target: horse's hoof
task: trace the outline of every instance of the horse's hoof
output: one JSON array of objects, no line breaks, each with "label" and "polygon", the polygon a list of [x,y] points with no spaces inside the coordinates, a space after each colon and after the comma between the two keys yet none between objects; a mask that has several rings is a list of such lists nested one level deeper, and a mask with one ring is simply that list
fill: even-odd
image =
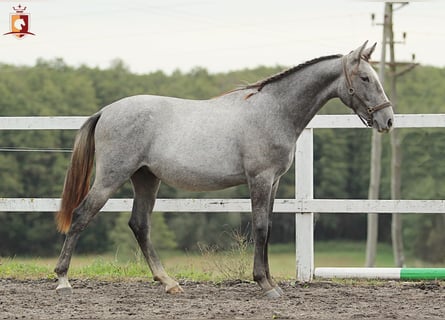
[{"label": "horse's hoof", "polygon": [[279,292],[275,289],[277,288],[274,288],[270,290],[265,292],[264,294],[267,298],[274,299],[279,298],[281,296]]},{"label": "horse's hoof", "polygon": [[284,295],[284,293],[282,289],[278,286],[274,287],[274,288],[280,296]]},{"label": "horse's hoof", "polygon": [[169,288],[166,288],[166,292],[170,294],[179,294],[184,292],[184,291],[180,285],[178,284],[175,285]]},{"label": "horse's hoof", "polygon": [[72,294],[72,287],[57,287],[56,289],[56,293],[61,296],[68,296]]},{"label": "horse's hoof", "polygon": [[72,288],[66,276],[60,276],[58,280],[58,285],[56,289],[57,294],[64,296],[71,295],[72,293]]}]

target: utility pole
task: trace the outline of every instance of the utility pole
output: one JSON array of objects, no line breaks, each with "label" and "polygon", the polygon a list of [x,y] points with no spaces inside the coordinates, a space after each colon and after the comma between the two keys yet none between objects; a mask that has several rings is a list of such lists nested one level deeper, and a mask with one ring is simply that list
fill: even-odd
[{"label": "utility pole", "polygon": [[[391,151],[392,155],[391,162],[391,200],[399,200],[401,197],[401,165],[402,161],[401,142],[398,130],[394,128],[391,132],[390,140],[391,142]],[[397,111],[398,102],[396,80],[399,77],[412,69],[419,64],[414,63],[410,63],[401,71],[397,72],[397,66],[402,64],[405,65],[404,63],[397,63],[395,60],[395,53],[394,44],[397,42],[394,40],[393,19],[393,4],[390,5],[389,26],[390,65],[389,63],[391,79],[390,94],[394,112]],[[400,213],[393,213],[392,216],[391,230],[393,251],[395,265],[402,268],[405,264],[402,230],[402,223]],[[402,3],[398,10],[409,3]],[[404,41],[406,37],[406,32],[403,35]]]},{"label": "utility pole", "polygon": [[[378,199],[379,195],[381,171],[381,153],[382,148],[381,135],[373,129],[372,134],[371,154],[370,167],[370,178],[368,194],[368,199],[373,200]],[[366,254],[365,267],[374,267],[376,258],[378,238],[378,213],[367,213],[367,233]],[[389,15],[389,3],[385,3],[382,42],[382,48],[379,66],[379,79],[383,86],[385,77],[386,46],[388,35],[388,27],[389,23],[388,19]]]},{"label": "utility pole", "polygon": [[[400,199],[401,191],[401,177],[400,173],[401,161],[401,149],[399,133],[395,128],[391,132],[390,141],[391,139],[391,151],[392,155],[391,162],[391,199],[396,200]],[[402,225],[400,213],[392,213],[391,233],[392,237],[392,242],[394,261],[396,267],[403,267],[405,263],[402,233]],[[396,70],[395,59],[393,20],[393,7],[390,3],[390,13],[389,20],[390,28],[389,36],[390,58],[390,63],[391,83],[390,87],[391,97],[394,113],[397,109]]]},{"label": "utility pole", "polygon": [[[394,46],[397,42],[394,39],[393,16],[394,9],[393,4],[399,4],[398,10],[408,4],[407,2],[402,2],[398,3],[385,3],[383,30],[382,50],[381,59],[379,63],[379,77],[383,86],[385,75],[385,65],[389,66],[390,76],[390,98],[395,113],[397,109],[397,97],[396,82],[398,77],[409,71],[419,64],[415,63],[399,63],[395,61],[395,53]],[[396,200],[401,198],[401,143],[398,130],[394,129],[390,133],[391,149],[391,199]],[[378,199],[379,193],[381,162],[381,136],[373,132],[371,155],[371,159],[370,182],[368,196],[369,199]],[[395,266],[402,267],[404,264],[404,255],[402,233],[402,223],[400,213],[392,213],[391,232]],[[375,266],[375,260],[378,232],[378,214],[368,214],[368,228],[366,254],[366,266],[371,267]],[[388,64],[386,64],[386,45],[389,44],[390,60]],[[397,72],[397,66],[406,66],[403,70]],[[404,41],[407,33],[403,33]]]}]

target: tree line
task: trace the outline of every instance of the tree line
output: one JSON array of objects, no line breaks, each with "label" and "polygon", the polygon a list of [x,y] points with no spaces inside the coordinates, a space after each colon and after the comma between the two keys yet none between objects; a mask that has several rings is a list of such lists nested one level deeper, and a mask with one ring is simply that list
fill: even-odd
[{"label": "tree line", "polygon": [[[121,60],[112,61],[107,70],[85,66],[73,67],[66,64],[62,59],[48,60],[39,59],[34,66],[20,66],[0,64],[0,116],[46,116],[89,115],[111,102],[130,95],[149,94],[195,99],[208,99],[245,83],[252,83],[284,69],[282,66],[260,67],[220,73],[209,73],[206,69],[197,67],[187,72],[177,70],[169,74],[159,71],[143,74],[132,73]],[[65,174],[69,161],[75,132],[68,130],[44,131],[0,131],[0,197],[60,197]],[[316,129],[314,136],[314,194],[316,198],[332,198],[367,199],[371,131],[364,129]],[[402,199],[445,199],[445,166],[441,165],[445,154],[444,129],[401,129],[403,155],[402,170]],[[199,243],[227,248],[231,242],[231,232],[235,229],[250,236],[250,214],[155,213],[153,236],[159,247],[195,250]],[[56,233],[53,215],[48,213],[0,213],[0,255],[56,255],[60,249],[64,237]],[[440,113],[445,111],[445,69],[422,65],[400,79],[398,113]],[[445,215],[441,214],[403,215],[403,231],[405,247],[421,259],[429,261],[444,261],[445,230]],[[101,213],[91,224],[79,239],[78,251],[83,253],[117,251],[132,239],[127,223],[128,213],[117,214]],[[316,240],[350,239],[363,241],[366,237],[366,214],[320,214],[316,216],[315,236]],[[169,198],[206,197],[248,198],[248,188],[244,186],[208,193],[185,192],[162,184],[158,197]],[[281,243],[294,242],[294,216],[290,214],[276,214],[273,219],[273,232],[270,242]],[[389,171],[390,152],[389,137],[384,136],[383,145],[381,199],[389,199],[390,190]],[[293,168],[282,178],[277,198],[294,198],[294,173]],[[379,228],[379,241],[390,242],[390,216],[382,214]],[[322,114],[351,113],[339,100],[332,100],[321,110]],[[131,185],[127,182],[115,197],[132,197]],[[51,152],[43,151],[24,152],[23,149],[56,149]]]}]

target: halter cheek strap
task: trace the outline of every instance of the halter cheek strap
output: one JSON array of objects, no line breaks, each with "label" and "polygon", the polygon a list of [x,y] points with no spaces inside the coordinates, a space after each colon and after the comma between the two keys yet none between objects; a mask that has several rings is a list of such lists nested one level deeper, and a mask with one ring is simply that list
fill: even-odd
[{"label": "halter cheek strap", "polygon": [[[344,76],[345,74],[346,84],[348,89],[348,93],[350,97],[350,106],[352,110],[356,113],[365,126],[372,127],[373,121],[373,114],[378,111],[391,106],[391,101],[386,101],[375,106],[371,107],[367,106],[364,100],[356,93],[352,83],[352,79],[351,75],[347,72],[347,56],[345,55],[342,60],[343,68]],[[362,105],[366,106],[366,110],[369,117],[368,120],[358,112],[358,108],[354,106],[353,99],[354,97],[358,99]],[[358,73],[358,63],[356,69],[350,74],[355,75]]]}]

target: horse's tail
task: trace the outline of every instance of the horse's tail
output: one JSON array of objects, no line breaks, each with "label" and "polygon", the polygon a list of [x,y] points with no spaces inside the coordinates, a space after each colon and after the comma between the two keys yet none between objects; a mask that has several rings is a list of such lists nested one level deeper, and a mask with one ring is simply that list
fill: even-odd
[{"label": "horse's tail", "polygon": [[62,233],[67,233],[71,225],[72,218],[74,209],[78,206],[88,193],[90,186],[90,179],[93,166],[95,149],[94,134],[96,125],[102,113],[98,112],[92,116],[85,122],[77,133],[72,153],[71,162],[66,174],[61,200],[61,206],[56,216],[57,230]]}]

